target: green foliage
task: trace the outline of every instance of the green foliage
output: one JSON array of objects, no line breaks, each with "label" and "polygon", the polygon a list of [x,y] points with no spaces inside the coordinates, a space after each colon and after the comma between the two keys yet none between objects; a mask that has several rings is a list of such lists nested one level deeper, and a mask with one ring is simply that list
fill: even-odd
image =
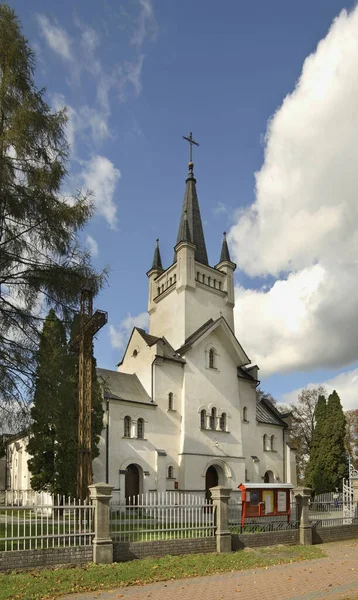
[{"label": "green foliage", "polygon": [[[34,400],[31,411],[32,423],[32,434],[27,448],[32,457],[29,461],[29,468],[32,474],[31,485],[36,490],[48,491],[55,494],[75,496],[76,488],[78,433],[78,355],[71,350],[66,341],[65,328],[52,309],[46,320],[41,336],[37,360],[37,367]],[[96,363],[93,357],[92,377],[93,381],[92,414],[92,443],[93,457],[98,456],[98,442],[102,428],[103,414],[100,390],[96,375]]]},{"label": "green foliage", "polygon": [[348,468],[347,455],[345,443],[346,437],[346,421],[341,404],[340,399],[336,391],[329,395],[328,400],[322,395],[320,395],[314,413],[315,421],[310,452],[310,456],[305,475],[305,484],[312,488],[315,494],[323,493],[333,491],[337,488],[341,489],[342,478],[348,476]]},{"label": "green foliage", "polygon": [[326,410],[326,399],[324,395],[319,395],[314,414],[315,425],[312,436],[309,460],[305,472],[305,485],[315,490],[317,485],[320,487],[324,486],[324,482],[322,480],[322,475],[320,461],[321,449],[324,444],[325,440]]},{"label": "green foliage", "polygon": [[326,392],[322,386],[318,386],[314,388],[304,388],[299,395],[296,401],[289,406],[291,415],[290,436],[293,443],[297,449],[296,454],[297,480],[299,484],[303,484],[305,479],[305,471],[310,456],[314,429],[315,427],[315,415],[316,405],[320,396],[325,396]]},{"label": "green foliage", "polygon": [[324,445],[321,446],[320,460],[326,479],[326,485],[327,489],[322,491],[332,491],[337,487],[341,487],[342,478],[348,476],[348,458],[345,446],[346,428],[346,422],[339,396],[335,390],[328,397],[326,420],[324,435]]},{"label": "green foliage", "polygon": [[[0,408],[15,409],[14,400],[22,405],[26,390],[31,387],[31,380],[34,375],[35,355],[38,344],[39,305],[45,303],[67,319],[78,302],[80,289],[86,283],[96,292],[102,284],[103,276],[98,276],[91,267],[89,254],[80,249],[77,242],[77,235],[91,217],[93,210],[88,194],[78,193],[68,200],[61,193],[61,187],[66,174],[68,147],[64,133],[67,118],[65,109],[54,113],[44,99],[44,90],[37,90],[34,79],[35,62],[33,53],[22,33],[20,24],[13,10],[6,4],[0,4],[0,271]],[[5,419],[9,412],[0,416]]]}]

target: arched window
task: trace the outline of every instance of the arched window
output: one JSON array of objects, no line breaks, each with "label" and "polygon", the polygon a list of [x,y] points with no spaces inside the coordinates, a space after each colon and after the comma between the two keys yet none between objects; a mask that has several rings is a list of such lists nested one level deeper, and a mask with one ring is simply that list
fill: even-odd
[{"label": "arched window", "polygon": [[216,430],[216,408],[212,408],[210,418],[210,429]]},{"label": "arched window", "polygon": [[205,283],[205,274],[202,274],[202,282]]},{"label": "arched window", "polygon": [[211,278],[209,275],[208,280],[208,285],[211,286]]},{"label": "arched window", "polygon": [[218,283],[219,287],[219,290],[223,289],[222,288],[222,282],[219,281]]},{"label": "arched window", "polygon": [[131,418],[128,416],[127,415],[124,419],[124,437],[131,437]]},{"label": "arched window", "polygon": [[243,421],[246,422],[248,421],[248,413],[247,408],[245,405],[243,408]]},{"label": "arched window", "polygon": [[168,408],[169,410],[173,410],[173,393],[171,392],[169,392],[168,397]]},{"label": "arched window", "polygon": [[221,414],[220,419],[220,430],[222,431],[226,431],[226,425],[227,419],[226,414],[225,412]]},{"label": "arched window", "polygon": [[215,352],[213,348],[212,347],[209,351],[209,368],[214,369],[215,367]]},{"label": "arched window", "polygon": [[206,412],[203,408],[200,413],[200,428],[202,429],[206,429]]},{"label": "arched window", "polygon": [[174,471],[172,466],[169,466],[168,469],[168,477],[169,479],[173,479],[174,477]]},{"label": "arched window", "polygon": [[144,438],[144,420],[141,418],[140,417],[137,421],[137,438],[142,439]]},{"label": "arched window", "polygon": [[198,273],[197,271],[197,278],[196,276],[197,281],[199,281],[200,275],[199,271]]},{"label": "arched window", "polygon": [[266,451],[267,449],[267,438],[268,438],[267,434],[264,434],[263,439],[263,450]]},{"label": "arched window", "polygon": [[274,451],[274,435],[272,435],[270,441],[270,447],[271,451]]}]

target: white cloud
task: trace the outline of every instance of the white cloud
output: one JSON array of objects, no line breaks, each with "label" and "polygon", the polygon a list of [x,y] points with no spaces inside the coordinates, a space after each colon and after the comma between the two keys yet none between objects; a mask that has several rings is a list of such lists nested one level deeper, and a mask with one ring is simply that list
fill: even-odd
[{"label": "white cloud", "polygon": [[351,364],[358,358],[358,342],[354,334],[358,313],[358,288],[355,284],[358,264],[358,204],[356,199],[358,186],[358,112],[356,106],[358,91],[358,7],[349,14],[343,10],[314,53],[305,60],[300,78],[293,92],[286,97],[268,125],[263,166],[256,175],[256,199],[253,205],[240,213],[229,235],[233,259],[250,276],[272,276],[277,279],[270,291],[237,289],[237,332],[253,360],[258,362],[265,373]]},{"label": "white cloud", "polygon": [[[343,408],[346,411],[358,408],[358,368],[342,373],[332,378],[317,384],[310,383],[306,387],[310,389],[317,387],[321,385],[325,388],[328,394],[331,394],[335,389],[340,397]],[[284,394],[279,398],[279,402],[286,404],[296,401],[298,396],[302,390],[301,388],[285,394]]]},{"label": "white cloud", "polygon": [[72,42],[70,37],[64,29],[56,24],[51,23],[49,19],[44,14],[38,14],[36,18],[40,28],[42,35],[50,48],[64,59],[69,61],[73,60],[71,49]]},{"label": "white cloud", "polygon": [[109,332],[112,347],[121,350],[125,347],[128,341],[130,333],[134,327],[138,327],[143,329],[147,329],[149,325],[149,316],[147,312],[143,312],[135,316],[128,314],[128,316],[120,322],[118,328],[116,328],[112,325],[110,325]]},{"label": "white cloud", "polygon": [[86,245],[92,256],[94,257],[98,256],[99,252],[99,249],[97,241],[90,235],[88,234],[86,238]]},{"label": "white cloud", "polygon": [[136,25],[135,30],[131,39],[131,43],[138,47],[142,46],[146,38],[155,39],[158,31],[158,26],[156,21],[152,4],[151,0],[139,0],[140,8],[139,15],[136,21]]},{"label": "white cloud", "polygon": [[84,163],[84,167],[81,173],[80,178],[85,186],[93,192],[93,201],[98,214],[104,216],[111,227],[116,227],[116,206],[114,199],[115,187],[121,175],[120,172],[109,159],[103,156],[97,155],[90,160]]}]

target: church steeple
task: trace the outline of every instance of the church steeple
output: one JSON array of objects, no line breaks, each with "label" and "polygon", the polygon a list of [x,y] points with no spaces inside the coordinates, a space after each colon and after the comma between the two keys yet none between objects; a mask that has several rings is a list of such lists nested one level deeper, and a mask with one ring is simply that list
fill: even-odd
[{"label": "church steeple", "polygon": [[156,245],[153,260],[152,267],[150,268],[158,270],[163,270],[162,263],[159,246],[159,240],[157,237],[156,241]]},{"label": "church steeple", "polygon": [[223,235],[223,239],[221,252],[220,259],[219,263],[226,261],[227,261],[231,262],[229,250],[226,237],[226,232],[224,232]]},{"label": "church steeple", "polygon": [[[196,245],[195,256],[195,260],[203,264],[208,265],[208,260],[206,247],[201,218],[196,189],[196,181],[193,170],[194,166],[192,159],[192,145],[200,145],[192,139],[192,132],[189,137],[182,136],[190,143],[190,151],[189,172],[186,181],[186,187],[177,238],[176,244],[183,240],[182,236],[186,228],[189,230],[190,239],[186,241],[190,241]],[[176,254],[173,259],[176,260]],[[185,223],[186,219],[187,225]]]}]

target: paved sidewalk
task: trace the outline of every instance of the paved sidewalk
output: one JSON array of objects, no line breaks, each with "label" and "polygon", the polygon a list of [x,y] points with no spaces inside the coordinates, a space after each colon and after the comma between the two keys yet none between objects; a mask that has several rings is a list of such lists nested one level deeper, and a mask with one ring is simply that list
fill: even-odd
[{"label": "paved sidewalk", "polygon": [[182,600],[211,600],[244,599],[251,600],[329,600],[358,599],[358,541],[338,542],[319,546],[328,554],[326,558],[251,570],[190,579],[177,580],[140,586],[120,588],[110,591],[89,592],[62,597],[62,600],[124,600],[163,600],[176,596]]}]

